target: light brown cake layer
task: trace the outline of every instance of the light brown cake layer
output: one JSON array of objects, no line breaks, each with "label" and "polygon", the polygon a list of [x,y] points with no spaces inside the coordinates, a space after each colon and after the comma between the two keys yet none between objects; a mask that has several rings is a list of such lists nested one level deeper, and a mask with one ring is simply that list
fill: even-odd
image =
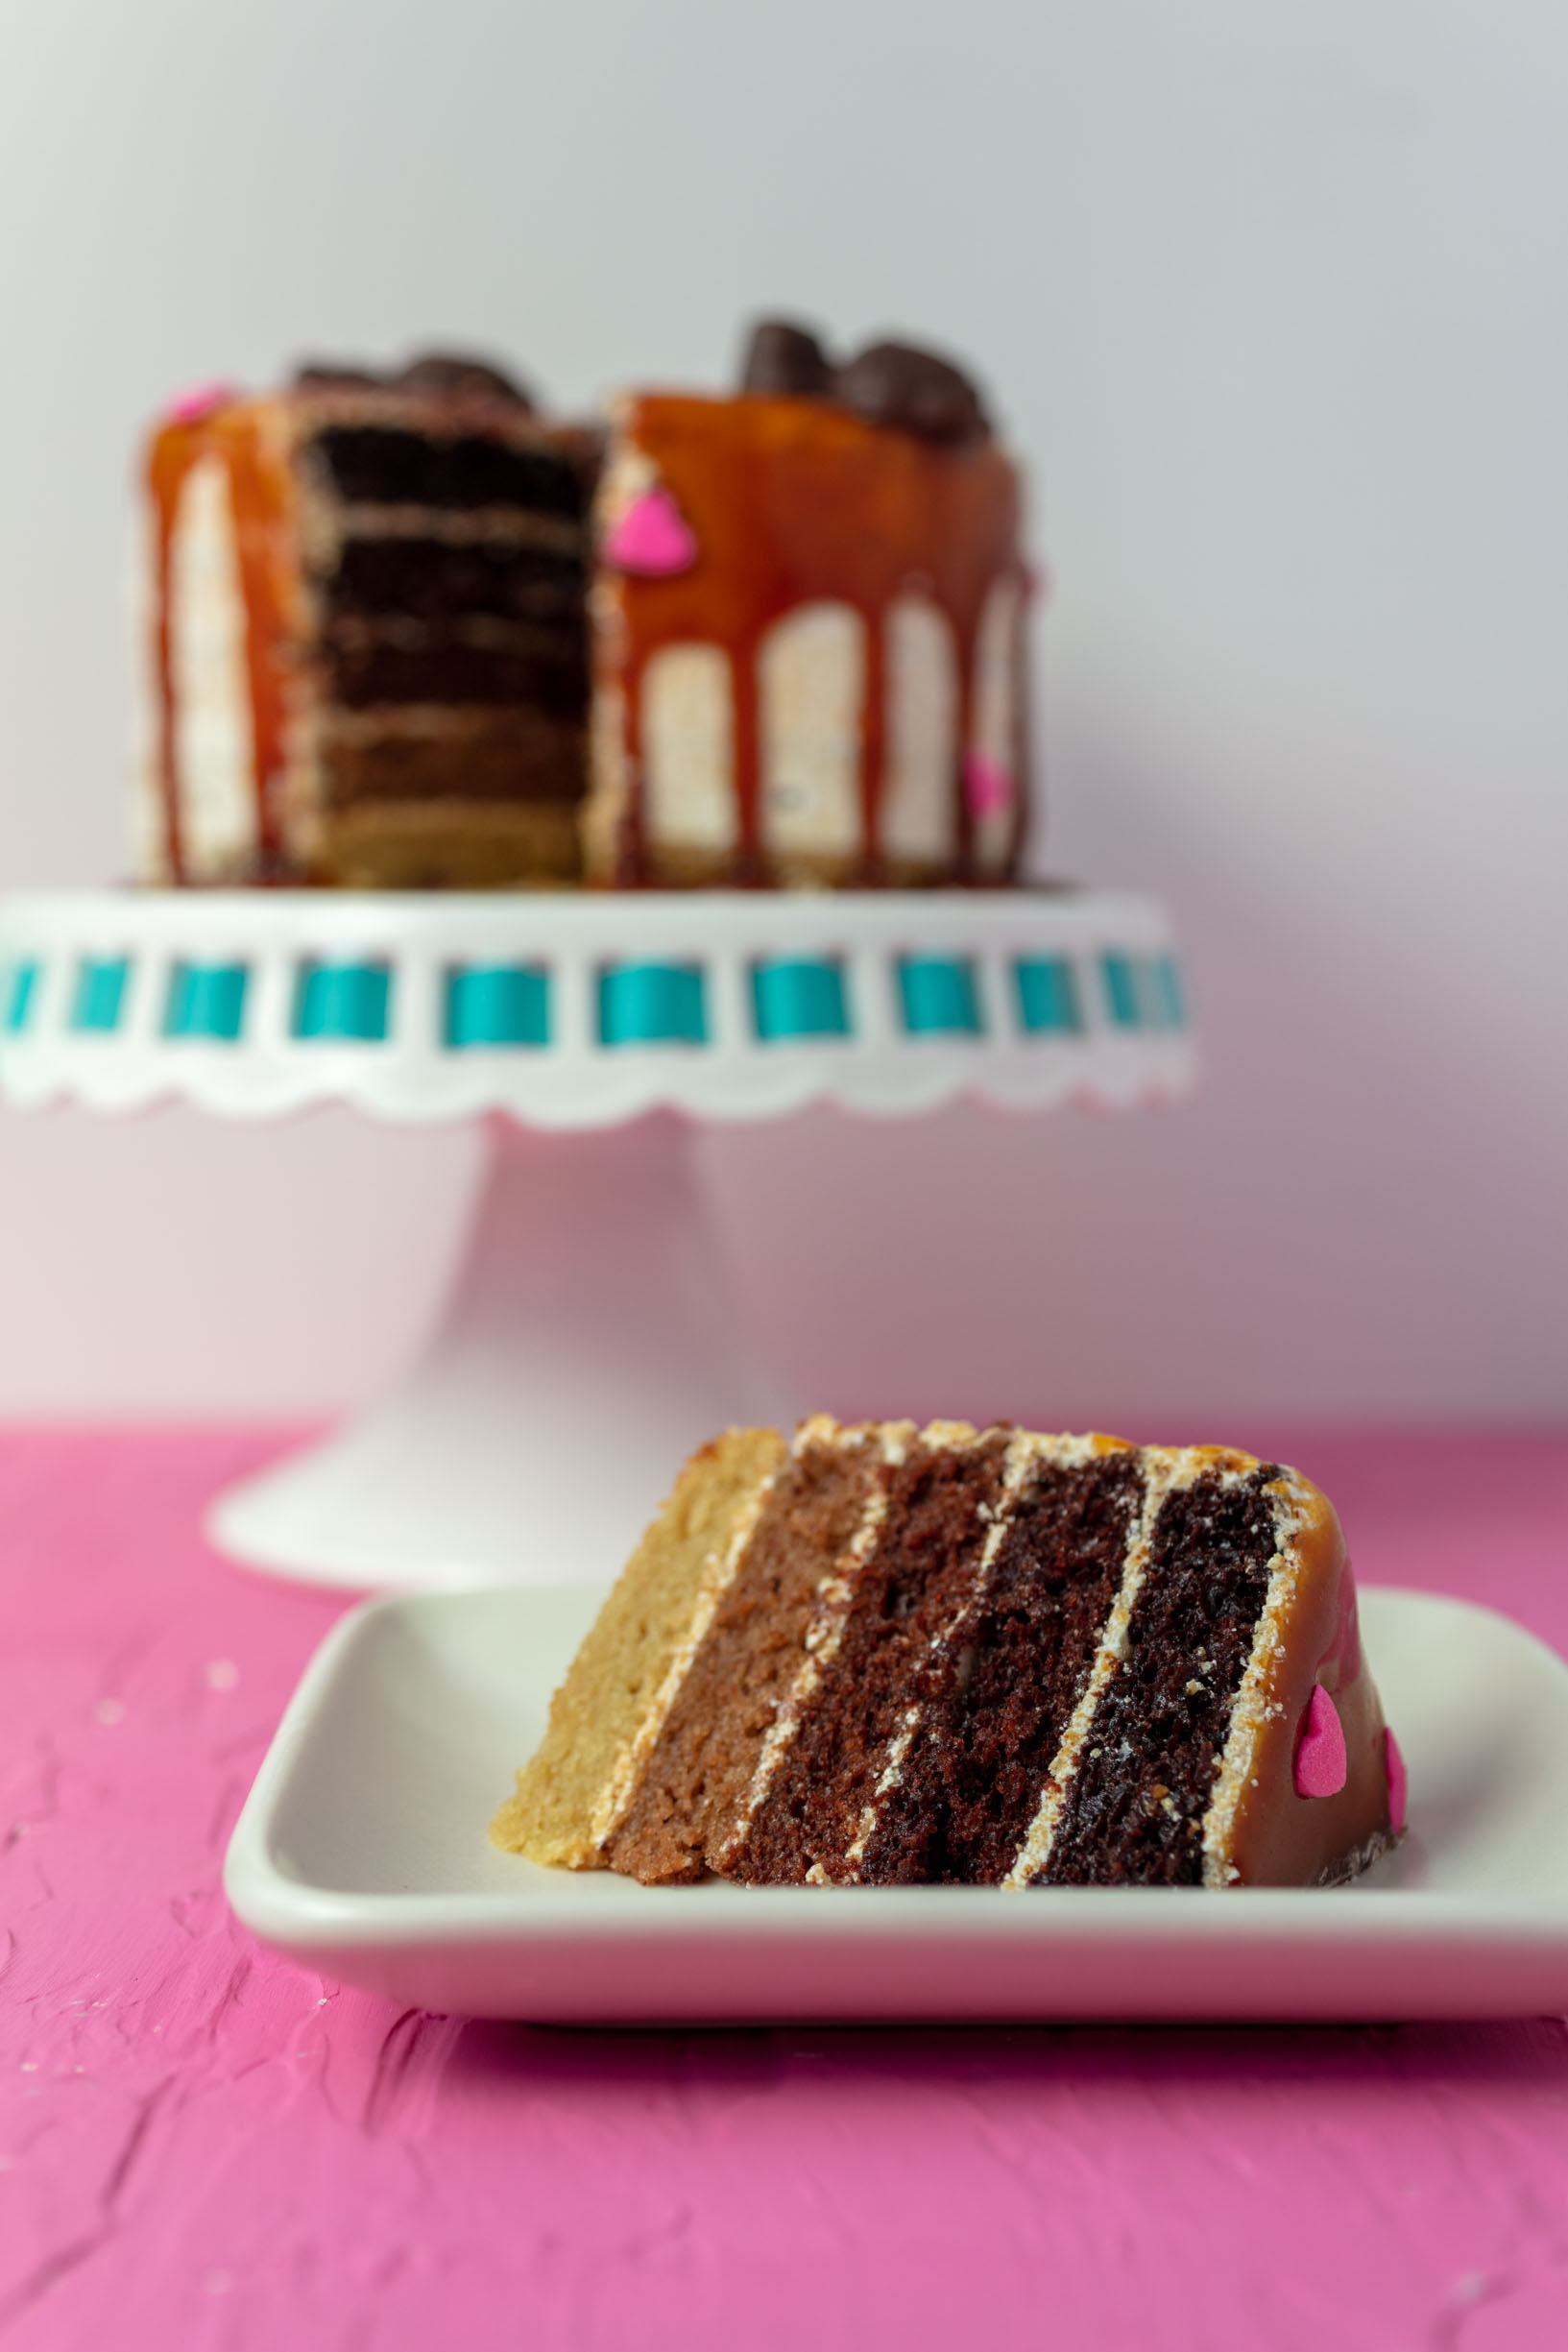
[{"label": "light brown cake layer", "polygon": [[569,886],[580,878],[575,812],[557,803],[509,804],[448,797],[425,802],[361,802],[347,811],[327,812],[312,829],[303,861],[310,881],[366,889],[497,888],[525,884],[532,887]]},{"label": "light brown cake layer", "polygon": [[731,1430],[700,1450],[684,1468],[670,1496],[606,1602],[554,1699],[544,1738],[492,1827],[495,1843],[537,1861],[585,1869],[603,1866],[602,1847],[631,1788],[640,1746],[657,1736],[658,1709],[680,1653],[701,1625],[704,1603],[715,1601],[747,1508],[786,1461],[784,1442],[774,1430]]},{"label": "light brown cake layer", "polygon": [[346,809],[356,803],[452,799],[473,802],[560,803],[572,809],[574,834],[584,758],[583,729],[572,721],[520,709],[450,706],[414,706],[351,712],[328,708],[318,714],[302,737],[302,770],[291,791],[295,822],[302,825],[312,812]]},{"label": "light brown cake layer", "polygon": [[858,1529],[877,1465],[870,1448],[808,1445],[780,1475],[736,1573],[653,1749],[626,1816],[606,1849],[613,1867],[646,1882],[693,1878],[717,1867],[733,1836],[767,1734],[789,1689],[823,1584],[841,1568]]}]

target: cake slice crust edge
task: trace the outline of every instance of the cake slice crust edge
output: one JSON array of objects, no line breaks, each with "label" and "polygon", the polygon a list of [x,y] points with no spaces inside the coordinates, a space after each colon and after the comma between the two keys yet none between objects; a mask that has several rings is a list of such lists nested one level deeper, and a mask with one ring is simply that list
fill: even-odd
[{"label": "cake slice crust edge", "polygon": [[536,1862],[587,1870],[607,1867],[604,1846],[631,1788],[636,1758],[650,1745],[669,1702],[671,1678],[722,1592],[749,1518],[788,1455],[784,1437],[770,1428],[731,1429],[694,1453],[600,1611],[553,1698],[545,1735],[491,1825],[492,1842]]}]

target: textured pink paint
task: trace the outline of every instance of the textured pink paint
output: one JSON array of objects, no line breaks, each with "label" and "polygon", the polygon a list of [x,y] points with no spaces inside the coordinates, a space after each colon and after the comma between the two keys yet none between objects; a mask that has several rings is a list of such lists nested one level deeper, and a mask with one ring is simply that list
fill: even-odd
[{"label": "textured pink paint", "polygon": [[1345,1785],[1349,1766],[1343,1731],[1334,1701],[1320,1684],[1313,1686],[1306,1722],[1295,1751],[1293,1765],[1293,1782],[1296,1794],[1304,1798],[1327,1798],[1339,1793]]},{"label": "textured pink paint", "polygon": [[1406,1822],[1408,1796],[1408,1777],[1406,1765],[1393,1730],[1387,1729],[1385,1735],[1390,1827],[1396,1836],[1403,1831]]},{"label": "textured pink paint", "polygon": [[[540,2031],[394,2012],[271,1958],[233,1924],[219,1894],[219,1860],[238,1805],[295,1678],[340,1605],[216,1564],[194,1532],[205,1497],[270,1449],[260,1439],[207,1435],[0,1437],[0,2342],[7,2352],[339,2352],[637,2350],[880,2352],[976,2341],[996,2352],[1090,2342],[1107,2352],[1556,2352],[1568,2305],[1568,2034],[1560,2021],[1485,2027],[662,2032]],[[1316,1440],[1272,1432],[1266,1446],[1319,1478],[1339,1504],[1363,1576],[1475,1595],[1568,1646],[1568,1440]]]},{"label": "textured pink paint", "polygon": [[690,570],[699,551],[695,538],[667,488],[656,487],[635,499],[613,528],[605,541],[603,551],[608,562],[623,571],[647,576],[668,576]]}]

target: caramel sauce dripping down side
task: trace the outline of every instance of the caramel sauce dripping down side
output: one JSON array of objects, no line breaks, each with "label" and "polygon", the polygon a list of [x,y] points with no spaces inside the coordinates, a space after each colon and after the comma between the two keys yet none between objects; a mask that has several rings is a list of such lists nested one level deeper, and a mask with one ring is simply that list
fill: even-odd
[{"label": "caramel sauce dripping down side", "polygon": [[288,584],[299,579],[294,522],[295,501],[284,420],[275,403],[246,402],[229,405],[197,421],[166,424],[156,433],[147,457],[146,483],[154,513],[155,602],[153,643],[158,769],[170,872],[178,882],[189,882],[183,852],[171,633],[171,556],[180,499],[192,471],[203,458],[216,455],[226,468],[234,521],[240,592],[245,614],[245,654],[252,731],[252,776],[255,801],[255,872],[249,879],[267,879],[283,861],[282,801],[292,636]]},{"label": "caramel sauce dripping down side", "polygon": [[[699,557],[689,570],[665,577],[622,577],[614,626],[601,644],[601,678],[618,680],[625,697],[629,809],[622,833],[622,881],[649,879],[643,816],[639,684],[648,661],[664,646],[698,641],[725,648],[733,673],[737,850],[735,882],[767,880],[762,836],[758,657],[769,627],[799,606],[826,600],[851,605],[864,623],[866,657],[861,721],[862,851],[856,881],[873,883],[884,876],[880,823],[885,768],[884,630],[888,607],[902,592],[924,593],[942,610],[954,638],[958,691],[953,768],[959,880],[969,878],[972,826],[961,776],[972,722],[977,632],[986,595],[997,579],[1020,570],[1021,492],[1017,469],[993,442],[940,448],[902,430],[870,424],[829,402],[766,394],[726,399],[655,393],[629,400],[622,418],[626,440],[652,461],[696,537]],[[1021,810],[1027,779],[1015,778]]]}]

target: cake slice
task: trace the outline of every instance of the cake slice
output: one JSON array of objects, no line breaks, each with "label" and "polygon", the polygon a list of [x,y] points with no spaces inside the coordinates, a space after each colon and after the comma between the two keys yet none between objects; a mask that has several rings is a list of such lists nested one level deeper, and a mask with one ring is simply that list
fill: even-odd
[{"label": "cake slice", "polygon": [[538,1861],[619,1871],[650,1884],[693,1879],[711,1871],[750,1883],[1327,1884],[1362,1870],[1403,1830],[1403,1770],[1360,1650],[1353,1577],[1333,1506],[1297,1472],[1219,1447],[1161,1448],[951,1422],[842,1425],[820,1416],[803,1423],[790,1448],[772,1431],[733,1431],[696,1455],[607,1602],[555,1699],[545,1738],[493,1827],[496,1843]]}]

